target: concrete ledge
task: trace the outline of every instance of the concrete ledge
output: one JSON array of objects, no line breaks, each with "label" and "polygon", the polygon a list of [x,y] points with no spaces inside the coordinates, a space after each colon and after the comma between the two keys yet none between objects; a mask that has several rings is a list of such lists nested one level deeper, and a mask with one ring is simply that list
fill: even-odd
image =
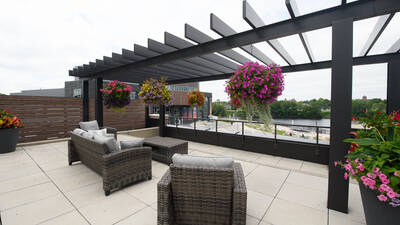
[{"label": "concrete ledge", "polygon": [[19,143],[18,142],[17,147],[29,146],[34,145],[46,144],[58,142],[67,141],[71,139],[69,138],[59,138],[55,139],[46,140],[31,142]]},{"label": "concrete ledge", "polygon": [[159,136],[159,127],[149,127],[151,128],[146,128],[131,130],[118,132],[118,133],[125,134],[132,136],[139,137],[147,138],[157,136]]}]

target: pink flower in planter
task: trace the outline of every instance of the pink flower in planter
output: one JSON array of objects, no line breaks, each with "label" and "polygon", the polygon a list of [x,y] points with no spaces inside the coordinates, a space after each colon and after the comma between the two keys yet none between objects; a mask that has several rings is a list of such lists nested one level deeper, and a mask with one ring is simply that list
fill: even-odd
[{"label": "pink flower in planter", "polygon": [[367,176],[372,179],[375,179],[376,178],[376,174],[372,174],[368,173]]},{"label": "pink flower in planter", "polygon": [[345,170],[350,171],[352,168],[350,164],[348,164],[345,166]]},{"label": "pink flower in planter", "polygon": [[394,176],[399,177],[398,171],[396,171],[395,173],[394,171]]},{"label": "pink flower in planter", "polygon": [[385,174],[381,173],[380,175],[379,173],[379,177],[382,181],[387,179],[387,176]]},{"label": "pink flower in planter", "polygon": [[393,198],[397,197],[396,196],[396,193],[392,191],[391,191],[387,193],[387,196],[392,199]]},{"label": "pink flower in planter", "polygon": [[360,162],[356,168],[360,170],[360,171],[364,171],[364,168],[362,164]]},{"label": "pink flower in planter", "polygon": [[383,202],[387,201],[387,197],[385,195],[381,194],[382,195],[377,196],[378,199]]},{"label": "pink flower in planter", "polygon": [[346,171],[344,174],[344,179],[347,180],[348,179],[348,175]]}]

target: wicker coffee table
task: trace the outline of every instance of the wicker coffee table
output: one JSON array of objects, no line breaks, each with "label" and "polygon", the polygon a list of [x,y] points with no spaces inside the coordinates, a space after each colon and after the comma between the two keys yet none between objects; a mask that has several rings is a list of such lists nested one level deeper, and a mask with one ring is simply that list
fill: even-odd
[{"label": "wicker coffee table", "polygon": [[157,137],[146,138],[143,145],[152,147],[152,159],[158,161],[168,164],[168,165],[172,163],[172,156],[176,153],[184,154],[188,154],[188,143],[189,142],[178,139],[167,137],[163,137],[155,136]]}]

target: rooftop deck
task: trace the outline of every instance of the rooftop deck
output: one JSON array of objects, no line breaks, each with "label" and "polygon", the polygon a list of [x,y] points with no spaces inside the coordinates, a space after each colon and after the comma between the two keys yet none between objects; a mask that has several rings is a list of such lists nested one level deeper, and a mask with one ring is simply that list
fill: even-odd
[{"label": "rooftop deck", "polygon": [[[82,164],[78,163],[68,166],[67,159],[67,141],[53,143],[20,147],[16,152],[0,155],[0,206],[1,218],[4,225],[55,224],[60,225],[69,224],[127,224],[152,225],[157,224],[157,182],[169,167],[154,160],[152,165],[153,179],[149,181],[145,181],[129,186],[106,197],[102,188],[102,178]],[[189,155],[229,155],[242,164],[246,179],[246,184],[248,192],[247,225],[321,225],[325,224],[334,225],[358,225],[365,224],[364,214],[358,187],[354,182],[350,183],[349,208],[349,214],[344,214],[327,209],[328,168],[322,165],[290,159],[265,155],[204,144],[189,142]],[[132,138],[130,136],[121,134],[119,140]]]}]

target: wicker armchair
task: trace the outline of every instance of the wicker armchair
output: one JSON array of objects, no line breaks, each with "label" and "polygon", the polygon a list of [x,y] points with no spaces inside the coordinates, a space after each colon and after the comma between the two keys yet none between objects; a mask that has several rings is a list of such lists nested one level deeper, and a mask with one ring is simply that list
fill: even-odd
[{"label": "wicker armchair", "polygon": [[[115,139],[117,140],[117,130],[116,128],[106,127],[102,126],[104,127],[98,127],[98,125],[96,126],[100,129],[106,129],[108,134],[114,134]],[[87,131],[87,130],[83,128],[79,125],[78,124],[78,128],[80,128],[86,131]],[[95,121],[91,121],[89,122],[93,122]],[[97,124],[97,121],[96,122]]]},{"label": "wicker armchair", "polygon": [[213,168],[188,167],[184,166],[178,167],[171,164],[170,168],[164,175],[158,184],[158,225],[188,224],[195,225],[199,225],[216,224],[220,225],[231,224],[233,225],[246,224],[247,192],[242,168],[239,163],[234,163],[232,168],[221,169]]},{"label": "wicker armchair", "polygon": [[142,180],[151,179],[152,175],[151,167],[152,165],[152,155],[150,147],[142,147],[126,149],[113,153],[105,154],[105,146],[96,142],[71,133],[71,140],[68,141],[68,156],[69,166],[73,162],[80,161],[88,167],[103,177],[103,188],[105,192],[105,195],[109,195],[112,190],[121,188],[129,184]]}]

